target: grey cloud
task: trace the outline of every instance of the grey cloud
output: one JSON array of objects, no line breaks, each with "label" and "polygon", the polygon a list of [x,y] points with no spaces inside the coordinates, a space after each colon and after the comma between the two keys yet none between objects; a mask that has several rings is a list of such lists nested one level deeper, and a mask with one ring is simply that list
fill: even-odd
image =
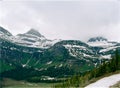
[{"label": "grey cloud", "polygon": [[120,2],[116,0],[106,1],[108,0],[102,1],[98,1],[100,0],[95,1],[91,0],[87,0],[83,1],[84,0],[80,1],[29,1],[14,1],[16,2],[11,1],[7,2],[8,1],[2,1],[4,2],[0,3],[0,13],[2,13],[2,15],[0,15],[0,24],[4,26],[9,29],[12,32],[15,34],[19,33],[23,33],[27,31],[31,28],[35,28],[39,30],[41,33],[42,34],[49,38],[54,39],[54,38],[67,39],[73,39],[82,40],[84,41],[90,37],[97,36],[104,36],[112,40],[115,40],[120,41],[119,35],[120,31],[119,32],[120,26]]}]

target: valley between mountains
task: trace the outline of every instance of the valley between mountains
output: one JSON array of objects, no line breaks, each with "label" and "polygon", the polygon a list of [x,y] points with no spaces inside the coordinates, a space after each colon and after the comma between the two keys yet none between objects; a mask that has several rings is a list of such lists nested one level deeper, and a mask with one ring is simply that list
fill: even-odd
[{"label": "valley between mountains", "polygon": [[[17,80],[25,80],[31,82],[46,82],[48,83],[53,82],[57,83],[58,82],[65,81],[65,78],[70,77],[75,74],[82,74],[95,68],[102,64],[104,62],[108,62],[112,57],[113,56],[116,49],[120,52],[120,43],[115,41],[110,41],[107,39],[103,37],[99,36],[91,38],[87,41],[85,42],[78,40],[65,40],[57,39],[53,40],[47,39],[44,35],[40,34],[37,30],[33,29],[31,29],[27,32],[23,34],[19,34],[15,36],[14,36],[6,29],[2,27],[0,27],[0,71],[1,81],[3,77],[4,78],[9,78]],[[36,79],[36,81],[32,80]]]}]

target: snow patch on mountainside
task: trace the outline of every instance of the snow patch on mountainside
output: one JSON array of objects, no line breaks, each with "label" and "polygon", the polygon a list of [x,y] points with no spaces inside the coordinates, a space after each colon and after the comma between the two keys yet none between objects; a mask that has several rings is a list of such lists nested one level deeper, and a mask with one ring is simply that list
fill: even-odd
[{"label": "snow patch on mountainside", "polygon": [[67,44],[66,45],[62,45],[67,49],[68,49],[69,53],[71,56],[79,58],[86,57],[92,58],[92,55],[86,54],[89,53],[93,53],[92,50],[91,50],[88,48],[84,46],[77,45],[73,45]]},{"label": "snow patch on mountainside", "polygon": [[97,81],[96,82],[89,85],[84,88],[108,88],[113,85],[117,83],[119,80],[120,82],[120,73],[118,74],[117,74],[107,77],[105,77]]},{"label": "snow patch on mountainside", "polygon": [[23,64],[22,67],[26,67],[26,64]]},{"label": "snow patch on mountainside", "polygon": [[111,59],[111,55],[101,55],[100,58],[102,58],[103,60],[103,58],[107,59]]},{"label": "snow patch on mountainside", "polygon": [[116,48],[120,47],[120,46],[111,46],[113,47],[109,47],[105,49],[102,49],[98,52],[106,52],[111,50],[115,50]]},{"label": "snow patch on mountainside", "polygon": [[[78,56],[77,55],[77,51],[75,51],[75,47],[76,48],[80,49],[83,50],[81,49],[86,50],[86,47],[82,46],[75,45],[71,45],[67,44],[68,45],[62,45],[67,49],[68,49],[70,55],[74,57]],[[79,51],[79,53],[80,53],[80,52]]]},{"label": "snow patch on mountainside", "polygon": [[[93,51],[87,47],[79,45],[75,45],[67,44],[65,45],[63,45],[69,52],[70,55],[79,59],[80,57],[80,59],[87,58],[94,58],[107,59],[111,59],[111,55],[110,54],[108,55],[109,54],[105,55],[107,54],[103,55],[101,54],[100,56],[100,53],[98,57],[96,54],[96,57]],[[106,52],[104,51],[108,52],[109,51],[117,48],[120,47],[120,46],[113,46],[116,44],[109,43],[105,44],[103,42],[104,42],[107,42],[105,41],[101,42],[101,44],[99,44],[100,47],[101,45],[103,49],[100,50],[99,53]],[[94,43],[96,43],[95,41]],[[98,45],[96,46],[98,47]],[[103,47],[104,45],[104,49]]]},{"label": "snow patch on mountainside", "polygon": [[87,44],[91,46],[97,47],[101,47],[105,48],[116,45],[117,44],[115,44],[108,42],[104,41],[98,42],[100,41],[96,42],[88,42]]},{"label": "snow patch on mountainside", "polygon": [[51,64],[52,62],[53,61],[49,61],[48,63],[47,61],[47,65]]},{"label": "snow patch on mountainside", "polygon": [[67,48],[77,48],[81,49],[86,50],[86,47],[78,45],[64,45],[66,49]]},{"label": "snow patch on mountainside", "polygon": [[93,58],[92,55],[90,55],[83,53],[83,56],[86,57]]}]

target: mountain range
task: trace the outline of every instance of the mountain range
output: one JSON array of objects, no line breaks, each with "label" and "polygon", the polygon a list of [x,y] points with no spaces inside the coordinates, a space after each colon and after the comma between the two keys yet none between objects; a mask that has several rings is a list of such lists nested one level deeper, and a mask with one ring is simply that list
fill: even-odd
[{"label": "mountain range", "polygon": [[[46,38],[36,30],[35,29],[31,29],[27,32],[23,34],[19,34],[15,36],[14,36],[8,31],[2,27],[0,27],[0,53],[1,51],[0,60],[1,67],[0,74],[4,77],[9,77],[19,79],[23,79],[26,77],[40,76],[45,75],[45,76],[56,77],[67,76],[88,71],[100,65],[102,62],[107,61],[113,56],[116,49],[120,50],[120,44],[119,42],[111,41],[103,37],[99,36],[91,38],[86,42],[83,42],[79,40],[63,40],[59,39],[51,40]],[[16,78],[15,74],[22,76]]]}]

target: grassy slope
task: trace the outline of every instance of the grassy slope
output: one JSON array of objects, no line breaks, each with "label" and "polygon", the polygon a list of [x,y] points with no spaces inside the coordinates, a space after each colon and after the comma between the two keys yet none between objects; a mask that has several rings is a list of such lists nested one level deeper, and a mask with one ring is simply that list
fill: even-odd
[{"label": "grassy slope", "polygon": [[51,88],[53,84],[54,85],[53,83],[31,83],[24,81],[17,81],[12,79],[4,78],[4,81],[2,81],[3,88]]}]

